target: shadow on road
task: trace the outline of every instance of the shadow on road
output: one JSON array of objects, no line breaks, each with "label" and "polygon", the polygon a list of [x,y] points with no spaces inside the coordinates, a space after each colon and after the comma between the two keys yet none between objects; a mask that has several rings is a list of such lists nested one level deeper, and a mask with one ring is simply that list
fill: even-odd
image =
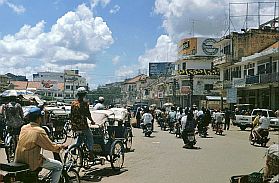
[{"label": "shadow on road", "polygon": [[200,150],[202,148],[200,147],[196,147],[194,146],[193,148],[186,147],[182,147],[185,149],[194,150]]},{"label": "shadow on road", "polygon": [[122,169],[118,171],[111,170],[113,169],[111,168],[105,168],[101,169],[97,168],[93,170],[92,169],[90,170],[86,170],[85,174],[82,177],[81,175],[81,180],[92,182],[99,182],[103,179],[101,178],[108,177],[118,175],[119,175],[129,170],[125,169]]}]

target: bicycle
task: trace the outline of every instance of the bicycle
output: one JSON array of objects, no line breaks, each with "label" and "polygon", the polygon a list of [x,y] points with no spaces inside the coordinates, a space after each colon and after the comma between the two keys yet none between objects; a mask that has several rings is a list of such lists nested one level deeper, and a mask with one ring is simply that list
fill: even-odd
[{"label": "bicycle", "polygon": [[6,134],[5,140],[4,142],[4,146],[7,159],[8,163],[10,163],[14,161],[16,148],[17,144],[18,138],[19,135],[16,134],[18,134],[16,129],[11,127],[6,126],[5,128]]}]

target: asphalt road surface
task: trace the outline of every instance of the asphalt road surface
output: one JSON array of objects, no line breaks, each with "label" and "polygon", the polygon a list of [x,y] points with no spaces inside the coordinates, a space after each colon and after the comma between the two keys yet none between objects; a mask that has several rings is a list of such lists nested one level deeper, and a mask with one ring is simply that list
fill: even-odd
[{"label": "asphalt road surface", "polygon": [[[252,172],[259,171],[264,165],[266,148],[250,145],[248,138],[250,130],[240,131],[239,128],[232,126],[229,131],[225,131],[223,136],[216,135],[209,128],[209,138],[201,138],[196,135],[198,149],[182,149],[183,143],[182,139],[178,138],[166,131],[161,131],[156,125],[155,132],[149,137],[145,137],[141,130],[133,127],[133,134],[134,134],[132,151],[125,154],[125,160],[123,169],[117,173],[112,172],[109,161],[103,166],[98,165],[91,169],[81,171],[83,183],[91,182],[114,183],[167,183],[229,183],[230,177],[234,175],[239,175],[248,174]],[[270,131],[270,137],[271,139],[267,146],[269,146],[274,142],[278,143],[279,139],[278,131]],[[5,157],[4,150],[1,148],[0,157],[2,162],[6,162]]]}]

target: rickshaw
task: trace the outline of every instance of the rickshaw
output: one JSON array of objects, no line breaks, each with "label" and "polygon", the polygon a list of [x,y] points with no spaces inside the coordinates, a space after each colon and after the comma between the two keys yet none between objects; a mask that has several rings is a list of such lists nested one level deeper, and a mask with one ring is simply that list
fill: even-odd
[{"label": "rickshaw", "polygon": [[112,108],[109,110],[113,111],[114,115],[115,116],[110,116],[110,118],[114,118],[115,122],[115,123],[114,127],[109,127],[115,132],[114,136],[115,138],[122,139],[124,144],[127,151],[130,151],[132,147],[132,139],[133,141],[132,128],[130,122],[129,114],[127,109],[123,108]]},{"label": "rickshaw", "polygon": [[[112,110],[91,110],[91,116],[96,124],[92,126],[89,120],[88,121],[89,126],[92,131],[94,141],[93,150],[96,157],[93,159],[89,159],[89,151],[86,144],[83,141],[82,146],[78,147],[74,144],[69,147],[65,154],[64,159],[64,164],[74,164],[76,170],[79,172],[81,168],[88,169],[95,165],[104,165],[106,160],[110,162],[111,166],[114,171],[118,171],[122,168],[124,161],[124,152],[125,152],[123,143],[122,139],[115,138],[114,134],[116,134],[114,130],[114,126],[115,122],[114,118],[114,114]],[[78,132],[75,134],[80,135]]]}]

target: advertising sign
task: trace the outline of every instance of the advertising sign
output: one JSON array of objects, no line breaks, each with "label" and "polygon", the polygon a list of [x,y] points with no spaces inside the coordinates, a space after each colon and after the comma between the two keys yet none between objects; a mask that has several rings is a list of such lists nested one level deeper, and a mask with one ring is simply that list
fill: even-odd
[{"label": "advertising sign", "polygon": [[40,89],[49,90],[58,90],[58,82],[56,81],[46,80],[42,80],[40,84]]},{"label": "advertising sign", "polygon": [[154,63],[149,63],[149,77],[153,78],[155,77],[166,76],[170,76],[172,75],[172,71],[174,71],[175,66],[173,62],[158,62]]},{"label": "advertising sign", "polygon": [[220,73],[218,69],[216,68],[212,68],[214,69],[191,69],[179,70],[177,71],[179,75],[220,75]]},{"label": "advertising sign", "polygon": [[200,56],[217,56],[219,52],[219,49],[213,46],[219,40],[215,38],[190,38],[188,39],[184,39],[180,41],[178,45],[179,49],[179,55],[178,53],[179,58],[186,58],[191,55]]},{"label": "advertising sign", "polygon": [[227,103],[237,103],[237,88],[230,88],[228,89],[227,90]]}]

